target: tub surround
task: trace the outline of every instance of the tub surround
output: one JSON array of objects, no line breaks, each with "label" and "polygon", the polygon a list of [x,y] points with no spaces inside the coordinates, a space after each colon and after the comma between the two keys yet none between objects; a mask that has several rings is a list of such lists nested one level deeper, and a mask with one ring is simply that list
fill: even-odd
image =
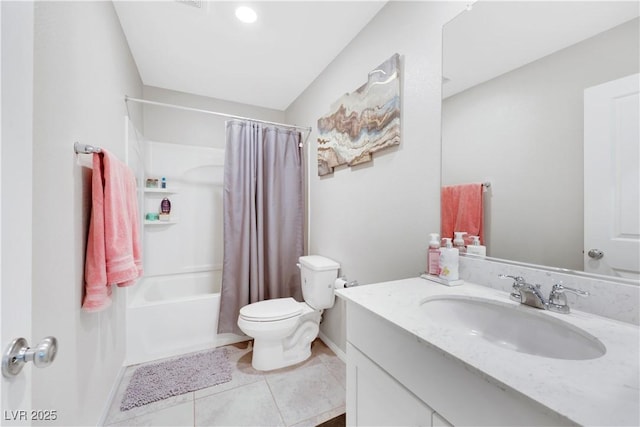
[{"label": "tub surround", "polygon": [[461,279],[511,293],[511,281],[499,279],[497,275],[502,274],[524,277],[528,283],[540,284],[543,295],[547,296],[555,283],[561,281],[567,286],[589,292],[591,296],[584,298],[571,294],[567,294],[569,305],[574,309],[636,325],[640,325],[640,283],[627,280],[623,284],[603,277],[589,277],[577,275],[568,270],[564,272],[543,269],[533,265],[519,264],[510,264],[493,260],[461,256],[459,273]]},{"label": "tub surround", "polygon": [[163,358],[236,342],[245,338],[232,334],[217,334],[222,265],[222,178],[225,150],[191,145],[189,140],[181,144],[146,140],[135,131],[130,137],[131,146],[143,155],[131,158],[141,165],[140,181],[163,177],[167,188],[146,188],[140,195],[140,203],[145,213],[157,213],[165,197],[171,201],[171,221],[155,221],[142,223],[143,257],[145,275],[136,286],[127,289],[126,354],[124,363],[128,365],[147,362]]},{"label": "tub surround", "polygon": [[[635,325],[579,311],[572,307],[571,314],[562,314],[545,311],[546,315],[558,318],[595,336],[606,346],[606,355],[595,359],[578,361],[553,359],[514,352],[477,339],[466,339],[453,333],[446,325],[427,322],[419,313],[419,304],[429,297],[451,295],[485,298],[516,306],[520,305],[509,299],[508,293],[489,287],[468,283],[452,289],[420,278],[413,278],[336,291],[338,296],[347,300],[348,312],[365,309],[393,326],[400,335],[411,334],[425,347],[453,361],[462,368],[510,395],[521,396],[535,406],[542,405],[560,424],[602,425],[636,425],[640,424],[639,405],[640,398],[638,381],[639,329]],[[461,400],[450,406],[435,394],[436,402],[425,402],[455,425],[456,413],[469,410]],[[410,390],[420,398],[420,390]],[[579,286],[574,283],[566,282],[571,286]],[[536,281],[533,276],[526,278]],[[502,418],[498,413],[498,423]],[[438,385],[446,388],[450,385]],[[421,370],[418,365],[414,369]]]}]

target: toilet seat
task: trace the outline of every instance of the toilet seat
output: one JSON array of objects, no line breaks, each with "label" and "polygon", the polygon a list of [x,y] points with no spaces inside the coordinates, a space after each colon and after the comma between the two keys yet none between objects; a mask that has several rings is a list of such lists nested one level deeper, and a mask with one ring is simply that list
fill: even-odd
[{"label": "toilet seat", "polygon": [[240,310],[240,317],[247,321],[262,322],[271,322],[296,317],[302,313],[305,303],[301,303],[290,297],[286,298],[279,298],[261,301],[244,306]]}]

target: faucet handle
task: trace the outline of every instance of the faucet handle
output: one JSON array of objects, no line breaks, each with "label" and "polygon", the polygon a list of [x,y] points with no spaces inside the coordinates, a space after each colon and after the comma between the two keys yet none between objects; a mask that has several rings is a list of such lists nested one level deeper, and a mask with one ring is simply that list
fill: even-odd
[{"label": "faucet handle", "polygon": [[501,279],[513,279],[514,281],[514,286],[516,285],[520,285],[525,283],[525,279],[521,276],[516,276],[501,274],[500,274],[497,276]]},{"label": "faucet handle", "polygon": [[517,302],[522,303],[522,296],[520,290],[526,282],[522,276],[516,276],[501,274],[497,275],[501,279],[513,279],[512,287],[512,291],[510,294],[510,299]]},{"label": "faucet handle", "polygon": [[549,310],[567,314],[571,311],[567,303],[565,292],[570,292],[582,297],[586,297],[590,295],[588,292],[564,286],[563,282],[560,281],[553,285],[549,298],[548,303],[548,308]]},{"label": "faucet handle", "polygon": [[582,297],[586,297],[590,295],[589,292],[565,286],[563,282],[561,281],[560,281],[555,284],[554,284],[552,288],[552,292],[561,293],[568,291]]}]

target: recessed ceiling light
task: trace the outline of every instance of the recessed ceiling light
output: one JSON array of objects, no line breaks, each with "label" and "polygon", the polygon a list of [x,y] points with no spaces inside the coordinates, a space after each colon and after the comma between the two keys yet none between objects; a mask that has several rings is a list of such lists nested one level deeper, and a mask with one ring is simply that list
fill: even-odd
[{"label": "recessed ceiling light", "polygon": [[236,8],[235,13],[236,17],[241,21],[245,23],[252,23],[256,21],[257,19],[257,14],[252,8],[244,6],[243,6]]}]

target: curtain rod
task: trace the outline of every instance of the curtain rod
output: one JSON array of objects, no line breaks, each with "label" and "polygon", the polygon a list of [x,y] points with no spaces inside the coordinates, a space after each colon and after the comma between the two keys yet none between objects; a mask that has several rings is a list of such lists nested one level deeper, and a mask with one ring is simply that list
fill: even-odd
[{"label": "curtain rod", "polygon": [[306,131],[311,132],[312,128],[269,121],[250,118],[208,110],[189,107],[173,104],[166,103],[135,98],[125,95],[125,102],[130,101],[159,106],[174,108],[182,110],[205,113],[234,119],[246,120],[290,128],[300,129]]}]

